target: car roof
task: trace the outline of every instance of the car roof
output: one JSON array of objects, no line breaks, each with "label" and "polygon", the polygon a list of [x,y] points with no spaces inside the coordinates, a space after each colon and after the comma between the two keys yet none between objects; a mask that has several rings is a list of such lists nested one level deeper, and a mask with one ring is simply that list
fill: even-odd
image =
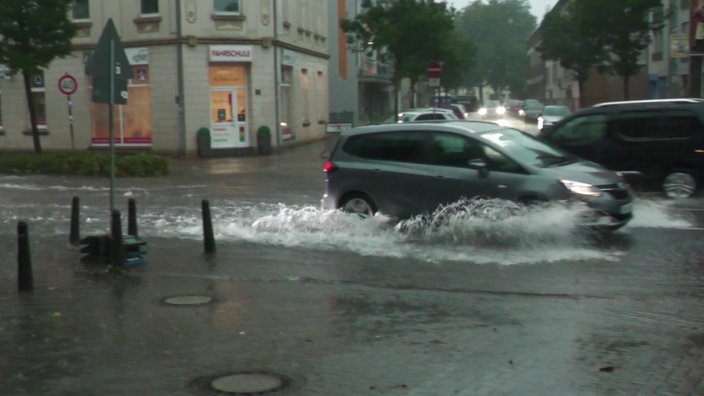
[{"label": "car roof", "polygon": [[700,104],[704,103],[704,99],[696,98],[673,98],[669,99],[654,99],[640,100],[618,101],[604,102],[593,105],[592,107],[622,106],[634,105],[653,104]]},{"label": "car roof", "polygon": [[387,132],[417,130],[423,130],[429,127],[437,131],[453,131],[462,133],[477,134],[490,131],[506,129],[506,127],[494,122],[470,120],[451,119],[453,120],[436,120],[420,121],[404,123],[382,124],[356,127],[342,132],[340,136],[355,135],[369,133]]}]

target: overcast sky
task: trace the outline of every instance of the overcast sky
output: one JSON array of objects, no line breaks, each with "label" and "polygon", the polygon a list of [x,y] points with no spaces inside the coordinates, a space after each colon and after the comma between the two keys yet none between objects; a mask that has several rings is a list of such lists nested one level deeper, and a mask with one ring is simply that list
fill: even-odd
[{"label": "overcast sky", "polygon": [[[537,18],[537,22],[540,23],[546,11],[551,8],[556,4],[558,0],[527,0],[531,7],[531,13]],[[476,0],[445,0],[448,4],[452,5],[455,9],[461,9],[470,4]]]}]

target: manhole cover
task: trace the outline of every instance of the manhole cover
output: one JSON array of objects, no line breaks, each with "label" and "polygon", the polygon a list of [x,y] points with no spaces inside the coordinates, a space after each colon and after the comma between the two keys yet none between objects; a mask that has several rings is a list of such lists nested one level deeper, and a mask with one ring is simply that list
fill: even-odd
[{"label": "manhole cover", "polygon": [[234,395],[241,395],[262,394],[268,392],[278,391],[288,385],[290,381],[287,377],[275,373],[259,372],[243,372],[223,376],[213,379],[210,385],[216,391]]},{"label": "manhole cover", "polygon": [[165,303],[173,305],[203,305],[212,302],[213,298],[208,296],[177,296],[175,297],[171,297],[164,300]]}]

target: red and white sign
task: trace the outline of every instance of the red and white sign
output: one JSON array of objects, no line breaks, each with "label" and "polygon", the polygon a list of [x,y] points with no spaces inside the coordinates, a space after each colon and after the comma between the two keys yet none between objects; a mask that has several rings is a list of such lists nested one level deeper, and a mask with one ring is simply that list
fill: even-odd
[{"label": "red and white sign", "polygon": [[430,78],[440,78],[442,73],[442,63],[438,61],[431,61],[428,67],[427,72],[427,77]]},{"label": "red and white sign", "polygon": [[209,47],[209,60],[212,62],[253,62],[253,47],[244,45],[214,45]]},{"label": "red and white sign", "polygon": [[58,83],[58,87],[61,93],[67,95],[71,95],[76,92],[77,88],[77,80],[71,75],[67,74],[59,78]]}]

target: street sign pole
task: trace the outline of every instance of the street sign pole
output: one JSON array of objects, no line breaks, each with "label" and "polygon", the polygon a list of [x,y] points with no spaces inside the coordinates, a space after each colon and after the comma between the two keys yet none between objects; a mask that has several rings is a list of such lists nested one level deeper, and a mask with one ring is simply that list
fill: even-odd
[{"label": "street sign pole", "polygon": [[110,43],[109,59],[111,70],[109,74],[109,104],[108,102],[109,109],[108,113],[109,123],[109,132],[110,170],[110,213],[112,214],[115,209],[114,200],[115,169],[115,157],[114,138],[113,115],[114,93],[114,71],[115,66],[114,53],[114,40],[111,38]]}]

